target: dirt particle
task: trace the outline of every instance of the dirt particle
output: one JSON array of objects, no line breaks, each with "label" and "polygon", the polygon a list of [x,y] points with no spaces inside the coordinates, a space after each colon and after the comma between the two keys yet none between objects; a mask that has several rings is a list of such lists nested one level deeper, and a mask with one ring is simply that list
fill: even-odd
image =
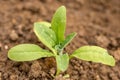
[{"label": "dirt particle", "polygon": [[15,74],[11,75],[10,76],[10,80],[18,80],[18,75],[13,75]]},{"label": "dirt particle", "polygon": [[54,69],[56,68],[52,68],[51,67],[50,72],[51,75],[55,75],[56,70]]},{"label": "dirt particle", "polygon": [[10,38],[12,41],[16,41],[18,38],[18,34],[13,30],[10,34]]},{"label": "dirt particle", "polygon": [[40,12],[42,16],[46,16],[47,15],[47,11],[44,6],[41,6],[40,8]]},{"label": "dirt particle", "polygon": [[110,42],[107,37],[103,35],[98,35],[100,36],[96,36],[96,40],[98,41],[96,41],[98,45],[101,45],[103,47],[107,47]]},{"label": "dirt particle", "polygon": [[31,68],[30,69],[29,76],[31,77],[35,77],[35,78],[39,77],[42,72],[42,69],[38,61],[34,61],[32,64]]},{"label": "dirt particle", "polygon": [[119,61],[120,59],[120,48],[118,49],[113,52],[114,54],[112,55],[116,58],[115,59]]},{"label": "dirt particle", "polygon": [[85,5],[85,1],[83,0],[76,0],[76,2],[83,5],[84,3]]},{"label": "dirt particle", "polygon": [[53,1],[51,0],[41,0],[42,2],[47,3],[51,3]]},{"label": "dirt particle", "polygon": [[69,78],[65,78],[61,75],[57,75],[59,76],[56,76],[54,80],[71,80]]},{"label": "dirt particle", "polygon": [[19,68],[20,68],[20,70],[27,72],[29,72],[30,68],[30,67],[27,63],[23,63]]},{"label": "dirt particle", "polygon": [[101,80],[99,75],[97,75],[96,78],[96,80]]},{"label": "dirt particle", "polygon": [[111,39],[110,37],[111,43],[112,45],[116,47],[116,46],[120,45],[118,44],[116,39],[112,37]]}]

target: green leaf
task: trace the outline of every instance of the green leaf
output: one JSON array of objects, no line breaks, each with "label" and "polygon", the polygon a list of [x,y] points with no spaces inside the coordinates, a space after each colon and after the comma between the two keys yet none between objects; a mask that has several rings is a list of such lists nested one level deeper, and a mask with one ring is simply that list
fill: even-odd
[{"label": "green leaf", "polygon": [[58,71],[63,71],[63,72],[68,68],[69,62],[69,58],[68,54],[61,54],[63,55],[58,55],[56,56],[57,68]]},{"label": "green leaf", "polygon": [[61,49],[65,48],[71,41],[76,35],[76,33],[72,33],[70,34],[66,37],[66,38],[61,44]]},{"label": "green leaf", "polygon": [[64,6],[60,6],[62,7],[58,8],[54,15],[52,19],[51,26],[51,27],[54,31],[56,35],[57,40],[57,44],[58,44],[64,40],[64,36],[66,24],[66,8]]},{"label": "green leaf", "polygon": [[44,50],[38,46],[33,44],[21,44],[19,45],[18,45],[10,49],[8,53],[8,57],[12,60],[17,61],[29,61],[34,60],[45,57],[49,57],[54,56],[52,53],[46,50]]},{"label": "green leaf", "polygon": [[47,27],[51,27],[51,24],[48,22],[36,22],[35,21],[34,26],[41,26],[42,25]]},{"label": "green leaf", "polygon": [[34,31],[39,40],[50,49],[53,51],[54,49],[53,48],[56,44],[56,37],[55,32],[51,29],[42,24],[38,23],[40,24],[35,23],[34,26]]},{"label": "green leaf", "polygon": [[113,57],[108,54],[107,50],[104,49],[100,47],[94,46],[84,46],[80,48],[75,51],[70,57],[74,57],[84,60],[89,61],[98,62],[112,66],[116,65],[115,64],[115,61]]}]

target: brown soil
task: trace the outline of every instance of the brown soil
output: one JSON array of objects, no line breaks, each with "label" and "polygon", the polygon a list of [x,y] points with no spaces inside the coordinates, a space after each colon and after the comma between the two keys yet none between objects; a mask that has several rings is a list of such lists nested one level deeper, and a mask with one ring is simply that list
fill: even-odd
[{"label": "brown soil", "polygon": [[120,80],[120,1],[118,0],[0,0],[0,80],[53,80],[52,74],[53,76],[55,73],[56,68],[55,63],[56,65],[54,58],[45,58],[30,62],[14,62],[8,59],[7,56],[7,50],[17,44],[24,43],[32,43],[37,44],[44,48],[46,47],[38,41],[34,33],[33,32],[33,24],[35,21],[39,21],[43,20],[46,21],[50,21],[55,10],[61,5],[65,5],[67,9],[67,28],[66,35],[69,33],[73,32],[77,32],[78,33],[74,40],[72,42],[65,50],[66,51],[70,54],[76,49],[81,46],[86,45],[97,45],[105,48],[108,49],[109,53],[114,56],[114,57],[116,61],[116,65],[113,67],[97,63],[88,62],[76,59],[76,58],[72,59],[70,62],[68,70],[56,78],[56,80],[64,80],[63,77],[65,73],[70,74],[70,78],[66,79],[67,80]]}]

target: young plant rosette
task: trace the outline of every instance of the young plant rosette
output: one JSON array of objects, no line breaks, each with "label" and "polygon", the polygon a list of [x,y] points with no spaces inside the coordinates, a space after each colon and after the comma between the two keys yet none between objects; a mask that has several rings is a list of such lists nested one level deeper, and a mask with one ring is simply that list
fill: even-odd
[{"label": "young plant rosette", "polygon": [[64,33],[65,35],[66,21],[66,8],[63,6],[62,6],[58,8],[53,17],[51,23],[47,22],[35,22],[34,25],[34,31],[39,40],[47,47],[51,50],[45,50],[40,47],[40,46],[33,44],[21,44],[16,46],[12,48],[8,51],[8,55],[9,59],[13,60],[14,61],[30,61],[39,59],[45,57],[55,57],[57,65],[57,69],[56,74],[57,76],[60,72],[64,72],[67,69],[69,64],[69,60],[74,57],[78,58],[79,59],[89,61],[101,63],[111,66],[113,66],[115,65],[115,61],[113,57],[112,56],[108,54],[107,50],[104,49],[100,47],[96,46],[85,46],[81,47],[76,50],[70,55],[66,52],[67,53],[63,53],[64,48],[67,46],[76,35],[76,33],[75,32],[70,34],[65,38]]}]

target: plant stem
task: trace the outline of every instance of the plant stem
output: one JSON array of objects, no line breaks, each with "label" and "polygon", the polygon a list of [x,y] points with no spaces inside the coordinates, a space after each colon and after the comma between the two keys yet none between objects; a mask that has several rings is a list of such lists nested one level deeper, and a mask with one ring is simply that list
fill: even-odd
[{"label": "plant stem", "polygon": [[70,59],[74,57],[70,55],[69,58]]},{"label": "plant stem", "polygon": [[55,54],[56,57],[57,53],[55,50],[54,50],[51,51]]},{"label": "plant stem", "polygon": [[55,76],[59,75],[60,74],[60,70],[58,68]]},{"label": "plant stem", "polygon": [[63,49],[59,50],[59,55],[62,55],[63,53]]}]

